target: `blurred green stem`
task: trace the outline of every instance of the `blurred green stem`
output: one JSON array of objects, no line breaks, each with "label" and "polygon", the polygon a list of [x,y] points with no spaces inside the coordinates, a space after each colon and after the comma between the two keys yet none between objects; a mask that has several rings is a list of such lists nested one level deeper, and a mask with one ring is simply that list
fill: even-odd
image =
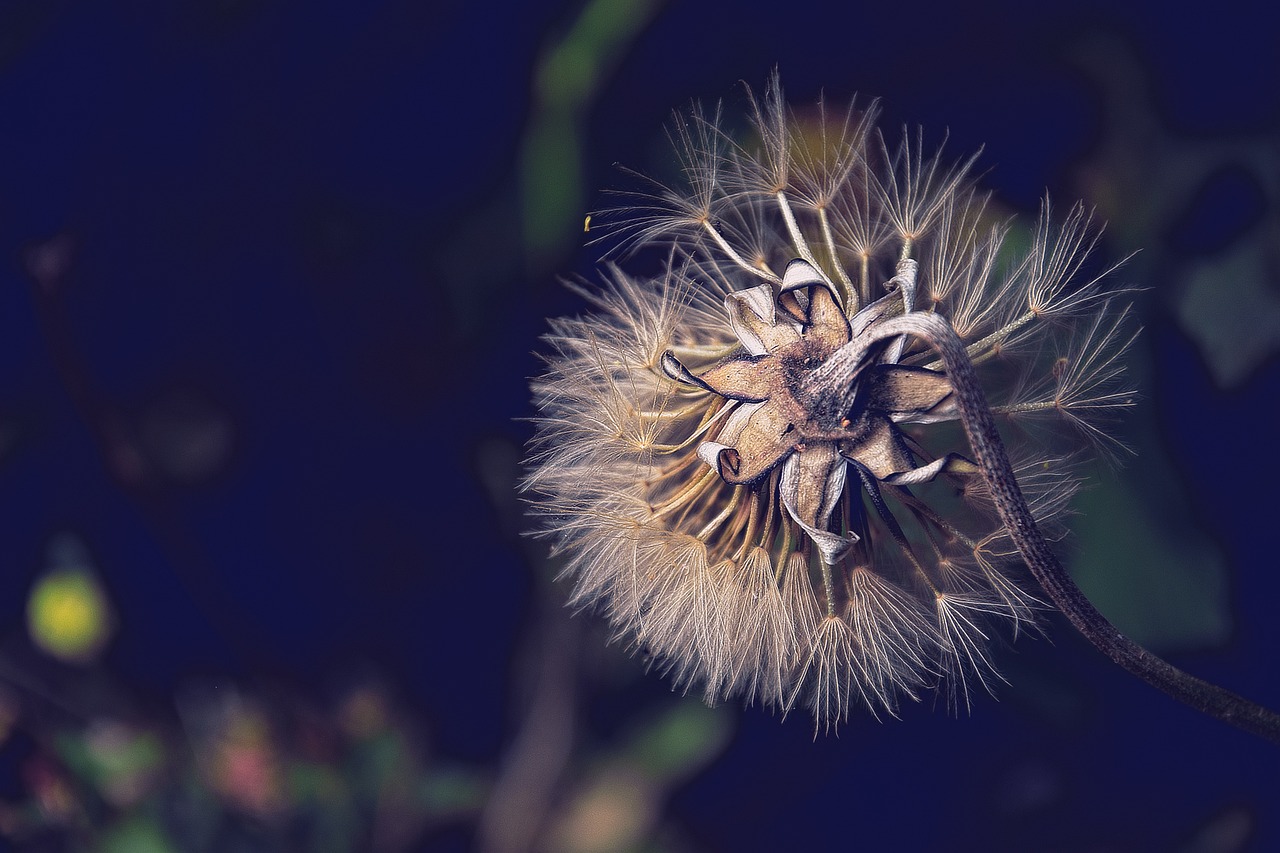
[{"label": "blurred green stem", "polygon": [[659,0],[590,0],[565,35],[547,49],[534,74],[533,106],[521,153],[523,200],[524,241],[528,255],[536,261],[553,253],[569,234],[578,233],[576,221],[585,216],[580,143],[583,117],[612,64],[616,63],[625,48],[654,16],[660,4]]}]

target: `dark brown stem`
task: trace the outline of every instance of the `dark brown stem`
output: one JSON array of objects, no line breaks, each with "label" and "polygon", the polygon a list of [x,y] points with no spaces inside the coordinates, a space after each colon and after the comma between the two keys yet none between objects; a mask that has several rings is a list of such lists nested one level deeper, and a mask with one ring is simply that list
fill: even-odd
[{"label": "dark brown stem", "polygon": [[1002,441],[964,345],[949,324],[937,314],[914,312],[881,322],[868,331],[860,343],[869,348],[874,342],[906,334],[917,336],[938,352],[953,388],[963,427],[989,487],[1000,517],[1029,569],[1050,599],[1086,639],[1121,667],[1189,706],[1280,745],[1280,715],[1225,689],[1181,671],[1122,634],[1094,607],[1064,569],[1041,534],[1019,488]]}]

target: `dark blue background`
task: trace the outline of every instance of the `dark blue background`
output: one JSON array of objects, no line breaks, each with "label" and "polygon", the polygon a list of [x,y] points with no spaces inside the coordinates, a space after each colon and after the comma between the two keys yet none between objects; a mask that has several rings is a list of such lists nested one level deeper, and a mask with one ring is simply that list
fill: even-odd
[{"label": "dark blue background", "polygon": [[[0,8],[0,414],[15,436],[0,457],[0,633],[21,634],[25,597],[52,533],[72,529],[89,545],[121,623],[105,665],[144,700],[162,707],[186,678],[211,676],[322,691],[336,673],[367,666],[385,675],[430,731],[436,750],[462,761],[494,763],[512,734],[513,648],[531,617],[535,580],[520,542],[482,484],[486,455],[528,438],[526,387],[544,317],[578,309],[554,274],[588,270],[593,256],[568,232],[562,249],[532,257],[521,244],[519,155],[539,53],[574,20],[575,4],[224,2],[86,4],[12,1]],[[691,840],[710,849],[835,848],[1104,850],[1235,849],[1196,845],[1197,832],[1235,808],[1253,816],[1248,849],[1280,849],[1280,752],[1176,705],[1103,662],[1062,624],[1001,658],[1010,680],[1062,686],[1071,706],[1049,719],[1006,688],[959,721],[930,708],[908,709],[904,723],[855,720],[838,738],[813,741],[807,723],[747,710],[727,755],[678,791],[669,812]],[[734,97],[738,79],[759,86],[776,64],[793,99],[810,101],[822,86],[838,102],[857,92],[884,97],[886,124],[949,128],[956,154],[987,144],[985,182],[1008,207],[1033,214],[1042,191],[1072,200],[1071,169],[1104,134],[1098,86],[1071,62],[1071,47],[1099,32],[1117,35],[1145,65],[1165,127],[1189,138],[1277,132],[1280,108],[1276,31],[1250,8],[1216,4],[1192,16],[1158,4],[843,4],[795,0],[785,3],[670,2],[608,68],[582,124],[586,186],[616,185],[615,160],[648,169],[663,159],[661,124],[690,98]],[[1229,646],[1177,659],[1191,671],[1279,707],[1274,477],[1280,369],[1273,356],[1240,389],[1220,391],[1160,298],[1147,298],[1144,320],[1158,373],[1145,393],[1199,520],[1229,556],[1236,631]],[[146,467],[146,418],[175,401],[193,401],[234,425],[230,456],[193,482]],[[1152,268],[1222,244],[1259,214],[1256,188],[1226,183],[1181,216]],[[23,268],[29,249],[61,233],[69,238],[71,268],[54,292],[41,291]],[[108,460],[123,446],[143,454],[145,473],[132,480]],[[651,677],[638,689],[657,702],[667,686]]]}]

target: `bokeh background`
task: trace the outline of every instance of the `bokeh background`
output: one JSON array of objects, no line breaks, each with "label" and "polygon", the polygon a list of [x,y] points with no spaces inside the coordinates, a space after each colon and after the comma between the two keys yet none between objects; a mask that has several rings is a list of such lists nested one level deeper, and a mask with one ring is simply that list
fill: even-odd
[{"label": "bokeh background", "polygon": [[613,164],[670,174],[664,125],[674,107],[722,98],[732,114],[776,66],[792,101],[882,96],[885,128],[918,124],[957,157],[986,145],[979,167],[1001,211],[1032,217],[1045,190],[1063,206],[1082,197],[1111,222],[1101,249],[1134,287],[1145,332],[1130,360],[1143,400],[1120,434],[1138,453],[1096,473],[1064,550],[1085,589],[1118,625],[1192,672],[1280,708],[1276,501],[1280,315],[1280,42],[1264,4],[1216,3],[1188,14],[1154,2],[936,4],[599,0],[513,4],[192,0],[183,3],[10,0],[0,7],[0,844],[23,850],[838,849],[1109,851],[1280,850],[1280,752],[1182,707],[1118,671],[1057,620],[997,656],[1008,683],[959,720],[928,704],[882,724],[858,715],[837,736],[815,738],[807,720],[684,699],[613,645],[595,620],[566,612],[542,543],[529,540],[515,490],[543,319],[583,308],[557,276],[591,273],[598,250],[584,246],[583,217],[621,177]]}]

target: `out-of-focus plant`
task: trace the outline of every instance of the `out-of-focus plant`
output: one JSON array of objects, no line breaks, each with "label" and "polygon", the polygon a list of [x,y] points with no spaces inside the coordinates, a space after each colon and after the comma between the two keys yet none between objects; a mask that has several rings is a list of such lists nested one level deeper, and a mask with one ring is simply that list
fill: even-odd
[{"label": "out-of-focus plant", "polygon": [[[1116,37],[1096,36],[1075,46],[1074,58],[1100,89],[1105,133],[1088,162],[1077,169],[1082,189],[1115,225],[1114,236],[1125,248],[1148,247],[1134,259],[1141,270],[1159,270],[1151,279],[1159,282],[1156,297],[1167,304],[1198,348],[1215,381],[1224,389],[1239,386],[1262,362],[1280,350],[1280,156],[1280,139],[1273,129],[1208,134],[1180,131],[1163,118],[1153,97],[1151,76],[1130,47]],[[1222,177],[1231,177],[1241,195],[1251,194],[1254,212],[1231,232],[1214,234],[1216,246],[1181,246],[1186,229],[1179,227],[1207,188]],[[1172,264],[1169,250],[1182,256]],[[1163,245],[1168,251],[1148,251]]]},{"label": "out-of-focus plant", "polygon": [[5,707],[13,710],[14,725],[37,736],[37,750],[25,760],[26,799],[0,804],[0,834],[27,850],[70,842],[84,849],[119,851],[217,851],[243,844],[247,849],[337,851],[357,849],[407,850],[432,831],[477,814],[489,787],[484,770],[466,768],[426,754],[412,725],[380,686],[357,686],[330,707],[319,709],[300,699],[251,697],[226,684],[190,691],[180,703],[179,725],[162,718],[95,713],[87,719],[51,725],[42,718],[40,697],[6,695]]},{"label": "out-of-focus plant", "polygon": [[[178,693],[174,714],[137,711],[146,705],[110,676],[99,660],[108,636],[88,628],[107,622],[112,605],[96,580],[85,593],[80,584],[94,575],[87,547],[72,534],[60,534],[50,547],[52,573],[35,582],[29,604],[32,617],[31,640],[52,660],[17,663],[0,650],[0,709],[0,746],[12,738],[29,739],[35,746],[22,761],[23,797],[0,803],[0,836],[25,849],[90,849],[121,853],[239,850],[413,850],[442,830],[475,832],[486,850],[560,849],[568,851],[613,849],[679,833],[664,823],[663,806],[672,788],[721,752],[729,733],[727,717],[675,698],[664,707],[641,710],[618,737],[596,744],[572,736],[555,745],[547,743],[548,725],[572,724],[584,673],[573,635],[561,636],[534,688],[540,699],[521,719],[517,740],[495,765],[463,765],[427,743],[420,726],[380,683],[362,680],[328,703],[279,690],[252,691],[227,682],[200,682]],[[482,461],[503,527],[514,537],[522,515],[510,496],[516,468],[516,450],[495,445],[486,449]],[[557,618],[535,623],[535,634],[566,623]],[[562,709],[563,717],[536,713],[538,709]],[[50,577],[67,586],[50,589]],[[49,666],[55,678],[40,677]]]}]

